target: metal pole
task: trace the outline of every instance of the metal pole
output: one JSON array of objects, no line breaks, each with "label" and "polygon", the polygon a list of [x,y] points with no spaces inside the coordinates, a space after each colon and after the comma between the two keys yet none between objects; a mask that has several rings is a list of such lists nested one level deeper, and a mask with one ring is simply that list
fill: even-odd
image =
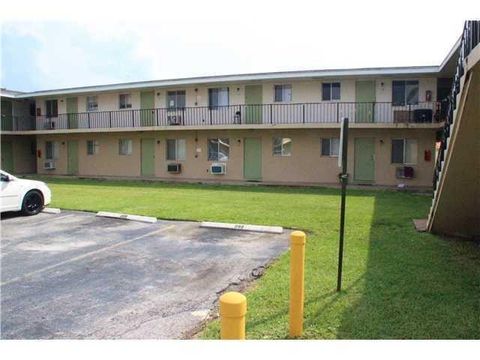
[{"label": "metal pole", "polygon": [[340,220],[339,248],[338,261],[337,289],[337,292],[341,291],[342,279],[344,239],[345,208],[346,198],[346,190],[348,181],[347,166],[348,135],[348,118],[344,118],[342,122],[341,135],[341,163],[342,171],[340,175],[341,189],[341,197]]}]

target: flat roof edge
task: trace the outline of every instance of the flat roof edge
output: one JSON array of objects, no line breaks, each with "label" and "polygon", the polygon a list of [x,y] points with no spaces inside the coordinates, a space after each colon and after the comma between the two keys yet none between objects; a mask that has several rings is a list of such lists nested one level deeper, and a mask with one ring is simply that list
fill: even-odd
[{"label": "flat roof edge", "polygon": [[351,76],[402,75],[436,74],[440,71],[440,66],[413,66],[411,67],[366,68],[344,69],[312,70],[290,71],[263,73],[209,76],[184,78],[160,80],[154,80],[103,85],[76,87],[60,89],[44,90],[19,94],[14,96],[16,98],[24,98],[44,96],[63,95],[94,92],[100,92],[146,88],[157,88],[173,86],[219,83],[252,81],[292,79]]}]

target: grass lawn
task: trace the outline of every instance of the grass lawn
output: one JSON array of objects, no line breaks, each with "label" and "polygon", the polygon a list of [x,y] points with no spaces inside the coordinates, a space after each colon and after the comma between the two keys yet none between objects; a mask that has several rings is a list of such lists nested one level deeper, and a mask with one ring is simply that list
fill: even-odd
[{"label": "grass lawn", "polygon": [[[307,231],[305,309],[304,337],[318,339],[462,338],[480,338],[480,248],[475,243],[446,239],[426,233],[417,233],[412,226],[412,218],[425,218],[430,204],[430,196],[390,191],[349,190],[347,199],[346,240],[344,264],[344,291],[335,293],[337,262],[339,198],[339,190],[322,188],[250,187],[153,183],[58,179],[46,178],[53,193],[53,207],[91,211],[106,210],[153,216],[164,219],[205,220],[276,225]],[[288,337],[289,255],[284,253],[248,291],[247,337],[251,339],[282,339]],[[202,334],[203,338],[219,338],[219,321],[211,322]]]}]

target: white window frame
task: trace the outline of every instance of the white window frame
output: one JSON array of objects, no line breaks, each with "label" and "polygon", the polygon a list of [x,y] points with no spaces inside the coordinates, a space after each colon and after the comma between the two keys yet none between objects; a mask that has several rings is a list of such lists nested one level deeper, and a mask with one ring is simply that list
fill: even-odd
[{"label": "white window frame", "polygon": [[[392,150],[393,152],[393,142],[399,140],[403,141],[403,147],[402,162],[400,163],[396,163],[392,162],[392,164],[401,165],[417,165],[418,163],[418,143],[417,139],[405,138],[392,138],[391,152]],[[412,161],[408,162],[406,161],[407,153],[407,148],[408,144],[414,144],[414,152],[411,152],[413,155]],[[392,156],[390,157],[393,157],[393,153]]]},{"label": "white window frame", "polygon": [[[48,160],[57,160],[59,157],[59,145],[57,141],[45,141],[45,159]],[[52,147],[51,154],[52,152],[52,156],[51,158],[47,157],[48,154],[47,147],[49,143],[50,143]]]},{"label": "white window frame", "polygon": [[[167,91],[166,99],[167,103],[167,108],[170,109],[184,109],[186,106],[186,91],[184,90],[169,90],[171,91]],[[179,106],[179,96],[183,96],[183,106]],[[173,99],[174,104],[172,106],[170,103],[169,99],[170,95],[174,97],[174,101]]]},{"label": "white window frame", "polygon": [[[333,102],[337,101],[341,101],[341,82],[339,81],[334,81],[330,82],[322,82],[322,88],[321,86],[322,96],[322,101],[329,101]],[[334,84],[338,84],[339,86],[339,91],[338,98],[333,99],[333,86]],[[327,85],[328,85],[329,89],[329,99],[325,100],[324,99],[324,86]]]},{"label": "white window frame", "polygon": [[[320,150],[321,156],[328,157],[337,157],[339,156],[340,144],[340,140],[341,139],[332,137],[333,138],[323,138],[322,137],[320,146],[321,146]],[[323,154],[323,143],[324,141],[328,141],[329,143],[329,153],[327,154]],[[334,149],[333,144],[336,139],[338,145],[336,154],[333,150]]]},{"label": "white window frame", "polygon": [[[166,142],[166,160],[169,161],[174,161],[178,162],[187,160],[186,159],[186,140],[184,139],[167,139]],[[168,144],[171,140],[175,142],[175,153],[173,158],[169,157],[169,148]]]},{"label": "white window frame", "polygon": [[[289,157],[292,153],[292,142],[293,144],[292,138],[288,137],[284,137],[276,136],[278,137],[273,137],[272,144],[272,152],[273,156]],[[280,152],[276,151],[276,147],[280,147]],[[287,150],[286,143],[290,144],[288,149]],[[290,140],[288,142],[284,141],[286,140]]]},{"label": "white window frame", "polygon": [[[210,109],[216,109],[221,108],[227,106],[229,106],[230,102],[229,87],[219,87],[217,88],[209,88],[208,91],[208,104]],[[212,99],[213,93],[217,93],[216,99],[217,103],[213,105],[213,97]],[[220,103],[218,102],[219,98],[226,99],[226,103]],[[222,98],[217,95],[222,92],[222,93],[226,93],[226,96],[222,94]]]},{"label": "white window frame", "polygon": [[[119,109],[128,109],[132,108],[132,97],[130,93],[122,93],[124,94],[119,94]],[[122,96],[124,100],[122,102]]]},{"label": "white window frame", "polygon": [[[228,161],[230,158],[230,149],[231,147],[229,138],[208,138],[207,141],[207,155],[208,161],[222,161],[220,162]],[[217,143],[217,149],[216,153],[217,155],[216,159],[211,157],[210,154],[210,142],[212,141],[216,141]],[[222,144],[228,149],[228,153],[226,156],[226,158],[220,159],[218,155],[222,152],[220,152],[220,147]]]},{"label": "white window frame", "polygon": [[[279,85],[274,85],[274,88],[273,99],[275,103],[288,103],[292,102],[293,98],[293,92],[292,85],[290,84],[277,84]],[[277,89],[280,89],[281,97],[281,99],[277,99]],[[288,88],[289,92],[285,92]]]},{"label": "white window frame", "polygon": [[[130,139],[119,139],[119,155],[122,156],[127,156],[132,155],[133,151],[133,141]],[[126,142],[126,146],[125,144]]]},{"label": "white window frame", "polygon": [[86,111],[89,112],[93,112],[98,111],[98,99],[96,95],[91,95],[93,96],[86,96]]},{"label": "white window frame", "polygon": [[[87,145],[86,143],[87,149],[87,156],[89,156],[93,155],[98,154],[99,150],[99,144],[98,140],[87,140]],[[91,149],[93,149],[93,152],[91,153],[88,151]],[[90,147],[89,143],[93,143],[92,144]]]}]

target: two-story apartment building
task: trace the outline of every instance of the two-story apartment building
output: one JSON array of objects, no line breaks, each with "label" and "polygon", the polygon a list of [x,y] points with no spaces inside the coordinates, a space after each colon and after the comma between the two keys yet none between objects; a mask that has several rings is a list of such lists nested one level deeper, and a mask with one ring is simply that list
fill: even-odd
[{"label": "two-story apartment building", "polygon": [[457,54],[456,45],[440,66],[302,71],[205,77],[118,84],[42,91],[28,93],[2,92],[2,167],[15,173],[30,173],[92,177],[124,177],[169,180],[231,182],[257,181],[282,184],[337,184],[338,180],[339,122],[343,116],[350,119],[349,152],[349,171],[352,183],[392,186],[399,184],[415,187],[431,187],[435,158],[437,133],[442,127]]}]

